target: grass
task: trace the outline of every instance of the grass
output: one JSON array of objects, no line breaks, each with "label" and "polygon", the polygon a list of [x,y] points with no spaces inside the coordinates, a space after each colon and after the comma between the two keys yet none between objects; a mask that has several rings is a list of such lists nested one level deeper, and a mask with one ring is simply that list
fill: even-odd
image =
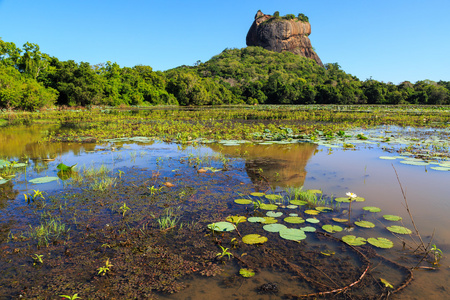
[{"label": "grass", "polygon": [[35,227],[29,226],[28,237],[37,241],[38,246],[48,246],[52,242],[57,240],[68,233],[70,229],[63,223],[62,223],[60,219],[51,216],[42,220],[41,219],[41,224]]},{"label": "grass", "polygon": [[174,210],[171,208],[167,208],[161,216],[157,220],[161,231],[167,230],[172,228],[176,226],[179,221],[180,218],[175,216],[174,215]]}]

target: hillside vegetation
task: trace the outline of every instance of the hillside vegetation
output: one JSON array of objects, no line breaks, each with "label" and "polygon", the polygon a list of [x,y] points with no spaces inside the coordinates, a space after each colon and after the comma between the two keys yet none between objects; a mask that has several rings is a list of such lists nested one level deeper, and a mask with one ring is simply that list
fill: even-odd
[{"label": "hillside vegetation", "polygon": [[228,49],[204,63],[199,62],[192,66],[183,66],[163,72],[154,72],[150,66],[121,67],[116,63],[109,62],[93,65],[86,62],[64,61],[41,52],[38,45],[27,43],[21,48],[10,42],[5,42],[0,39],[0,108],[9,109],[32,110],[53,106],[128,105],[207,105],[234,104],[418,104],[445,105],[450,104],[450,82],[425,80],[414,83],[404,82],[398,85],[368,79],[364,81],[344,72],[337,63],[326,64],[324,68],[318,66],[314,60],[298,56],[288,52],[280,53],[273,52],[257,47],[249,47],[241,49]]}]

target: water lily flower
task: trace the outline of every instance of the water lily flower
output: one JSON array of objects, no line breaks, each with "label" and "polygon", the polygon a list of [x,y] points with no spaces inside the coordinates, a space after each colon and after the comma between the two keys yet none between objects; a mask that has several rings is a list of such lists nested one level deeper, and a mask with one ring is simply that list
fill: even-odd
[{"label": "water lily flower", "polygon": [[348,197],[353,199],[357,197],[357,195],[351,192],[349,192],[345,194],[348,196]]}]

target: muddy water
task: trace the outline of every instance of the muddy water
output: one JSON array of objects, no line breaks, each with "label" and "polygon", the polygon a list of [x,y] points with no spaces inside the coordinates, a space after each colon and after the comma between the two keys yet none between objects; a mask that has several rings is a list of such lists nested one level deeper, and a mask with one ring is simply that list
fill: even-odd
[{"label": "muddy water", "polygon": [[[0,131],[0,157],[28,161],[30,166],[25,173],[19,173],[16,178],[2,186],[0,208],[6,215],[15,217],[15,210],[24,205],[22,194],[36,188],[50,192],[63,189],[61,183],[49,183],[38,186],[27,184],[27,178],[42,176],[55,176],[57,163],[99,166],[103,163],[113,170],[136,166],[157,171],[166,163],[169,169],[181,167],[171,161],[192,156],[207,162],[206,158],[221,155],[231,159],[229,172],[242,183],[251,184],[258,190],[268,192],[282,192],[285,188],[302,186],[306,189],[321,189],[326,197],[339,197],[350,191],[367,199],[364,203],[355,203],[352,207],[352,219],[365,219],[377,224],[375,229],[356,228],[351,234],[367,238],[372,236],[389,238],[394,241],[395,247],[389,250],[375,250],[380,254],[408,267],[415,264],[408,252],[402,250],[401,242],[383,228],[392,224],[382,218],[383,213],[402,216],[406,227],[414,229],[404,206],[403,198],[394,168],[398,174],[416,224],[427,243],[434,231],[433,242],[445,253],[438,271],[415,270],[413,283],[398,295],[397,299],[445,299],[449,296],[450,276],[449,268],[450,242],[450,224],[448,216],[450,211],[449,192],[450,172],[437,171],[418,166],[403,165],[397,161],[385,161],[377,157],[387,154],[376,146],[362,146],[354,150],[332,149],[307,143],[280,145],[257,145],[225,146],[217,144],[205,146],[181,148],[177,145],[160,143],[148,144],[123,143],[98,145],[69,143],[57,144],[44,144],[40,141],[48,128],[34,127]],[[292,274],[283,270],[267,268],[260,269],[255,277],[227,284],[239,270],[235,262],[224,263],[224,272],[215,277],[192,276],[184,279],[188,287],[180,292],[169,296],[160,294],[160,298],[179,299],[247,299],[251,298],[266,299],[279,299],[284,294],[297,294],[305,288],[296,280],[292,280]],[[267,282],[277,283],[280,293],[259,294],[257,289]],[[0,219],[3,234],[22,224],[13,224],[4,217]],[[384,270],[380,267],[378,276],[396,278],[394,269]],[[370,214],[361,209],[365,206],[376,206],[382,209],[382,213]],[[307,245],[312,248],[321,246],[321,241],[313,239]],[[230,194],[229,206],[236,210],[243,209],[232,202],[234,195]],[[41,158],[56,158],[54,162],[44,162]],[[340,210],[345,210],[348,204],[342,203]],[[349,233],[337,233],[338,238]],[[20,222],[21,218],[17,217],[15,222]]]}]

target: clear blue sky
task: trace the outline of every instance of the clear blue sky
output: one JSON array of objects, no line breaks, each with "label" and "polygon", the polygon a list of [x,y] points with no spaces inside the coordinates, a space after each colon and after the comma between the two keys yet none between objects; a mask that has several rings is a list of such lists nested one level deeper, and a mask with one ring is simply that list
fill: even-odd
[{"label": "clear blue sky", "polygon": [[397,84],[405,80],[413,82],[425,79],[450,81],[450,0],[382,0],[374,1],[352,0],[331,0],[233,1],[195,1],[181,0],[175,1],[131,0],[125,1],[105,0],[0,0],[0,36],[4,41],[13,42],[20,47],[27,41],[38,44],[42,51],[63,60],[85,61],[94,64],[108,61],[117,62],[120,66],[149,65],[155,70],[165,70],[182,65],[193,65],[197,60],[206,61],[226,48],[246,48],[245,39],[258,8],[269,15],[278,10],[281,15],[303,13],[309,17],[312,27],[311,42],[324,63],[337,63],[347,72],[363,80],[370,78]]}]

